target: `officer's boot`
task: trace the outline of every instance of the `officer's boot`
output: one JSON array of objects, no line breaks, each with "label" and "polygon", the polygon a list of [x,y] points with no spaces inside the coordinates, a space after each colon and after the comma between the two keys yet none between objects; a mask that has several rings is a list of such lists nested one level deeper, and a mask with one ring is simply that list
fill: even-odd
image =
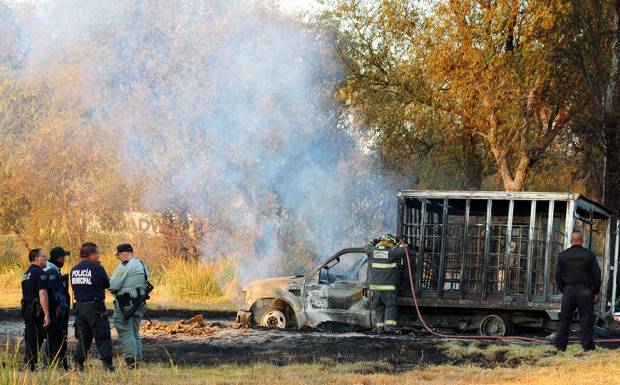
[{"label": "officer's boot", "polygon": [[139,365],[139,361],[135,358],[131,357],[133,358],[125,358],[125,361],[128,369],[130,370],[134,370],[138,369]]},{"label": "officer's boot", "polygon": [[35,372],[36,370],[36,363],[32,361],[28,361],[23,364],[23,369],[28,370],[31,372]]},{"label": "officer's boot", "polygon": [[115,368],[113,364],[112,359],[110,359],[110,360],[103,363],[103,368],[109,372],[115,372]]},{"label": "officer's boot", "polygon": [[371,334],[376,335],[381,335],[385,333],[385,331],[384,326],[377,326],[371,330]]}]

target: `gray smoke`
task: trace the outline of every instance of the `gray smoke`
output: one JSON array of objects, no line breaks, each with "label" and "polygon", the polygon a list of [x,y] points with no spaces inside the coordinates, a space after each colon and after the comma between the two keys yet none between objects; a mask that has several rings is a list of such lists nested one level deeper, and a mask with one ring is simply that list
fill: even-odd
[{"label": "gray smoke", "polygon": [[203,258],[239,257],[242,281],[290,271],[280,271],[289,250],[298,246],[310,250],[318,257],[325,257],[343,247],[358,246],[377,233],[394,228],[395,190],[389,188],[372,156],[362,150],[365,144],[350,134],[332,94],[344,75],[331,46],[329,36],[257,3],[246,1],[151,1],[125,0],[110,2],[62,1],[42,2],[20,19],[24,76],[35,78],[66,72],[79,73],[79,80],[70,93],[78,94],[86,107],[84,116],[116,134],[124,154],[123,173],[128,184],[139,180],[145,187],[142,202],[144,209],[157,211],[181,207],[206,220],[206,236],[200,241]]}]

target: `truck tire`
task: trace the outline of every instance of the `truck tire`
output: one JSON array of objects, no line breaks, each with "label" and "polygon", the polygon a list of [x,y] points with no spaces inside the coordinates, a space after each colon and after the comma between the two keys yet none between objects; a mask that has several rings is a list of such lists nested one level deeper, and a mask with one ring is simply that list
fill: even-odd
[{"label": "truck tire", "polygon": [[491,336],[498,337],[510,335],[512,332],[512,323],[509,318],[502,315],[494,314],[489,314],[483,318],[480,322],[479,328],[479,332],[481,336]]},{"label": "truck tire", "polygon": [[282,329],[286,328],[288,322],[285,312],[281,310],[273,308],[269,308],[264,311],[258,321],[259,326],[271,328],[277,328]]}]

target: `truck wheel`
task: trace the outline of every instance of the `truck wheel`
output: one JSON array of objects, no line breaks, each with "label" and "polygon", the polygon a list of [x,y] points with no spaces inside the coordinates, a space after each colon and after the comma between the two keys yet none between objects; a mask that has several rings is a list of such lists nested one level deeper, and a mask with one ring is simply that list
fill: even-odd
[{"label": "truck wheel", "polygon": [[259,325],[265,327],[274,328],[278,328],[282,329],[286,328],[287,322],[286,316],[282,310],[276,309],[271,308],[264,312],[260,320]]},{"label": "truck wheel", "polygon": [[481,336],[490,336],[499,337],[509,335],[512,331],[512,326],[510,320],[502,316],[495,314],[490,314],[483,318],[480,323],[479,330]]}]

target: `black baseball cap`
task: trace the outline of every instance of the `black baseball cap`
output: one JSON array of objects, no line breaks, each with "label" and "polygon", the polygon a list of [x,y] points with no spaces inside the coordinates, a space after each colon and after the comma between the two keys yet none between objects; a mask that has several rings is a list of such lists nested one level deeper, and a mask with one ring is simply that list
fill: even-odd
[{"label": "black baseball cap", "polygon": [[116,255],[118,255],[123,252],[133,252],[133,249],[131,245],[127,243],[122,243],[117,246],[117,250]]},{"label": "black baseball cap", "polygon": [[65,250],[61,247],[58,246],[53,248],[50,251],[50,260],[56,260],[64,256],[69,256],[70,252],[66,250]]}]

